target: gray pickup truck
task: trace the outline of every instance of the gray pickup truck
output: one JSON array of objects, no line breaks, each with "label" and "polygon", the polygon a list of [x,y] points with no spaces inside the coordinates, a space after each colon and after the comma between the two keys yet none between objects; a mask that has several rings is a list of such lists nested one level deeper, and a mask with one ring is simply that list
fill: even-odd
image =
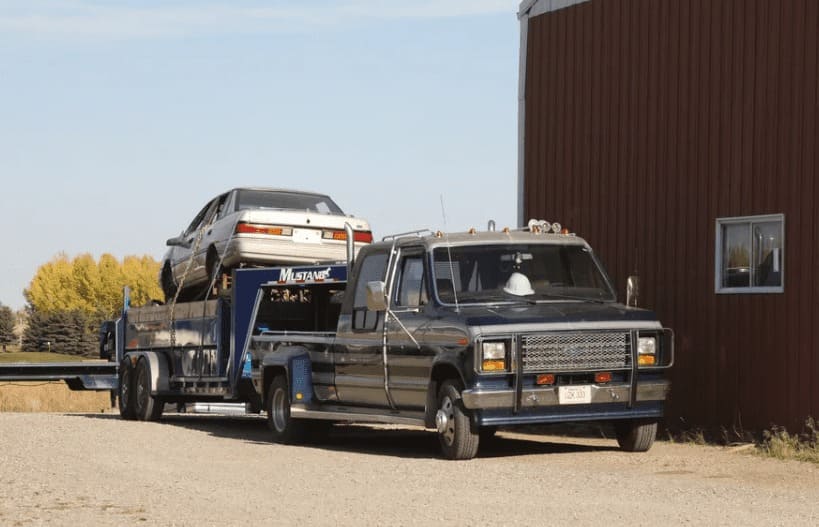
[{"label": "gray pickup truck", "polygon": [[673,362],[673,334],[649,311],[618,304],[610,281],[588,244],[581,238],[545,224],[545,228],[448,234],[425,232],[395,237],[361,248],[348,280],[326,280],[332,268],[281,268],[279,278],[259,287],[247,341],[253,386],[266,409],[274,441],[294,444],[324,433],[333,421],[410,424],[437,430],[444,458],[465,460],[476,456],[480,444],[501,426],[583,421],[613,422],[621,449],[644,452],[652,445],[670,386],[664,374]]}]

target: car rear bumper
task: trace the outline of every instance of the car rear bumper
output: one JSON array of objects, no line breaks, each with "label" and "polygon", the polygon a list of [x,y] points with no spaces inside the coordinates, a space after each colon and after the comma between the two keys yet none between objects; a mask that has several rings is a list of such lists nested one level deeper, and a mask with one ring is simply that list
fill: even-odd
[{"label": "car rear bumper", "polygon": [[291,241],[267,236],[253,236],[241,235],[233,238],[228,245],[223,261],[224,267],[232,267],[240,263],[269,264],[308,264],[316,262],[346,261],[346,243],[331,241],[319,243],[295,243]]}]

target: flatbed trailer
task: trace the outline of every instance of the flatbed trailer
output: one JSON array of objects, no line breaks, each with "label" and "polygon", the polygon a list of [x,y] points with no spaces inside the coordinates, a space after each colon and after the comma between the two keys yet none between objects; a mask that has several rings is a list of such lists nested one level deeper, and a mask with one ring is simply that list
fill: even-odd
[{"label": "flatbed trailer", "polygon": [[16,363],[0,364],[0,381],[65,381],[71,390],[112,391],[112,401],[119,399],[120,414],[127,419],[155,420],[160,417],[165,403],[242,403],[257,413],[261,408],[261,402],[251,383],[244,359],[247,338],[255,329],[250,327],[255,316],[254,309],[261,285],[278,281],[283,277],[293,283],[304,283],[302,277],[321,273],[320,281],[343,288],[347,275],[347,264],[330,264],[321,266],[237,269],[233,271],[232,286],[228,292],[212,300],[131,308],[126,294],[121,316],[115,320],[105,322],[100,333],[100,360],[52,363]]}]

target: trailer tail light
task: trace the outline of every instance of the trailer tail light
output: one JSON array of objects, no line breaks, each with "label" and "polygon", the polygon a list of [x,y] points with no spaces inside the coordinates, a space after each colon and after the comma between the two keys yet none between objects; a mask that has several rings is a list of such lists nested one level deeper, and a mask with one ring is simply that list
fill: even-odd
[{"label": "trailer tail light", "polygon": [[[346,232],[342,230],[325,230],[322,234],[323,239],[342,241],[346,241],[347,237]],[[373,239],[372,233],[369,231],[354,231],[353,238],[355,242],[364,243],[372,243]]]},{"label": "trailer tail light", "polygon": [[236,225],[235,234],[259,234],[283,236],[292,236],[293,231],[291,227],[278,226],[261,224],[256,224],[241,222]]}]

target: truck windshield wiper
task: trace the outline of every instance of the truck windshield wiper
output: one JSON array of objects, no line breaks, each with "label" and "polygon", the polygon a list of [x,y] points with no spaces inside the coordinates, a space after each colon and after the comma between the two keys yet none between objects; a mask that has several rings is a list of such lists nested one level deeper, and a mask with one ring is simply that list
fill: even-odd
[{"label": "truck windshield wiper", "polygon": [[580,296],[566,295],[554,293],[539,293],[540,296],[548,298],[563,299],[568,300],[572,300],[584,302],[605,303],[605,300],[598,298],[593,298]]}]

